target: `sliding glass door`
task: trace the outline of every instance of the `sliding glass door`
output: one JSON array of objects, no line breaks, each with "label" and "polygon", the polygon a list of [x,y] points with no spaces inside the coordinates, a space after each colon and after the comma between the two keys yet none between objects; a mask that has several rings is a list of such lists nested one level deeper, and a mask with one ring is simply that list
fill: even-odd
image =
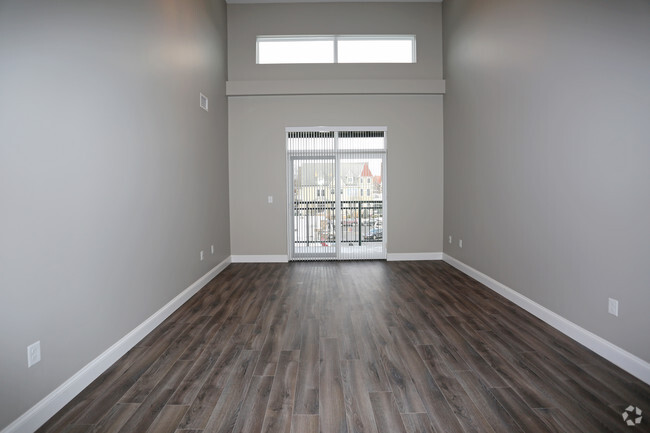
[{"label": "sliding glass door", "polygon": [[384,219],[386,203],[385,194],[385,129],[379,128],[317,128],[287,128],[288,191],[289,199],[288,243],[291,260],[335,260],[384,259],[386,255],[386,238]]}]

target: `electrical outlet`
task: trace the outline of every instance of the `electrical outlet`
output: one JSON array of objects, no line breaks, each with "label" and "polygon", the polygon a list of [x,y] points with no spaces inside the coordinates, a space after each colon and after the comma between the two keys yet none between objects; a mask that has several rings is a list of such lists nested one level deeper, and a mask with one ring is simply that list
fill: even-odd
[{"label": "electrical outlet", "polygon": [[270,195],[268,197],[268,204],[272,204],[273,202],[273,197],[274,196]]},{"label": "electrical outlet", "polygon": [[40,340],[27,347],[28,368],[41,361],[41,357]]},{"label": "electrical outlet", "polygon": [[211,254],[214,254],[214,245],[211,245]]},{"label": "electrical outlet", "polygon": [[618,300],[612,298],[608,298],[608,313],[618,317]]},{"label": "electrical outlet", "polygon": [[204,259],[204,251],[200,251],[200,260],[203,261]]},{"label": "electrical outlet", "polygon": [[449,244],[452,244],[452,237],[450,234],[449,239]]},{"label": "electrical outlet", "polygon": [[463,248],[463,241],[461,240],[459,240],[459,247],[462,248]]}]

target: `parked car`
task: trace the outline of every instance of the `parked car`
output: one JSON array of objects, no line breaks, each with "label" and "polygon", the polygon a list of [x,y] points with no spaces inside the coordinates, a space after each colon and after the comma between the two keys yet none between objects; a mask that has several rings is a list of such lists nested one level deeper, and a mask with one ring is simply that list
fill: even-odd
[{"label": "parked car", "polygon": [[382,240],[383,238],[383,229],[371,229],[364,237],[365,240]]}]

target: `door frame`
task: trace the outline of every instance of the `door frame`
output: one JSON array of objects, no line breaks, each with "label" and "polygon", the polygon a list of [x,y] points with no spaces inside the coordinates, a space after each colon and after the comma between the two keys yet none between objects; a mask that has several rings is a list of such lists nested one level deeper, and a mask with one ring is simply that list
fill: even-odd
[{"label": "door frame", "polygon": [[[341,260],[341,205],[340,188],[338,184],[341,159],[347,155],[355,156],[361,153],[365,156],[382,158],[382,222],[383,226],[381,255],[370,259],[387,259],[388,232],[386,229],[388,225],[388,216],[387,201],[388,191],[386,187],[387,181],[388,139],[387,127],[345,127],[317,126],[315,127],[286,127],[285,132],[287,207],[287,248],[289,261],[301,258],[296,256],[294,238],[295,234],[294,227],[295,221],[294,217],[293,164],[296,159],[328,159],[333,158],[335,162],[335,178],[336,182],[335,193],[336,200],[335,205],[335,227],[336,233],[335,254],[324,254],[323,257],[315,256],[308,257],[314,260]],[[334,132],[334,151],[315,155],[310,155],[297,151],[289,151],[289,136],[290,132]],[[339,149],[339,132],[347,132],[350,131],[368,132],[373,131],[384,132],[384,148],[364,151],[355,150]]]}]

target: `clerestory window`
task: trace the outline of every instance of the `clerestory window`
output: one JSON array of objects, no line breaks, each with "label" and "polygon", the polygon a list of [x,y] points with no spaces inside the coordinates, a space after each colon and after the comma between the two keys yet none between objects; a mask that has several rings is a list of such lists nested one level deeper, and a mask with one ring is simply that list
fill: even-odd
[{"label": "clerestory window", "polygon": [[257,36],[257,64],[302,64],[325,63],[416,63],[416,41],[414,35],[309,35],[305,36]]}]

